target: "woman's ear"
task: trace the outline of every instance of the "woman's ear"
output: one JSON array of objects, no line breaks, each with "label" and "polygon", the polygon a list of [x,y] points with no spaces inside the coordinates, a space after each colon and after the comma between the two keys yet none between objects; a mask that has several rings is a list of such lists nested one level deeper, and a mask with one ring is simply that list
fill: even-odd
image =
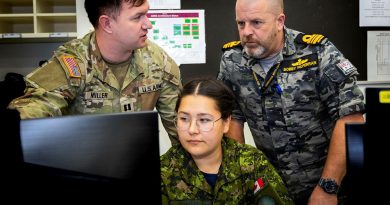
[{"label": "woman's ear", "polygon": [[224,126],[224,134],[226,134],[229,130],[231,120],[231,116],[230,115],[227,119],[223,120]]}]

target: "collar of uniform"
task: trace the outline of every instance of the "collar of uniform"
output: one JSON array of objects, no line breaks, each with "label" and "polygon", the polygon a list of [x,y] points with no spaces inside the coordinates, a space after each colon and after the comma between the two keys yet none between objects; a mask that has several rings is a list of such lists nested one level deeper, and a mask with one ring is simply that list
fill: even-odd
[{"label": "collar of uniform", "polygon": [[234,181],[242,175],[240,163],[240,159],[237,152],[237,147],[233,140],[225,136],[224,136],[222,140],[223,157],[221,166],[219,172],[218,179],[215,185],[215,190],[219,190],[224,184]]},{"label": "collar of uniform", "polygon": [[[181,174],[181,179],[187,183],[210,194],[213,194],[213,191],[201,172],[198,168],[195,162],[190,155],[181,145],[178,151],[178,156],[185,156],[183,162],[182,160],[183,164],[179,167],[183,167]],[[219,180],[218,178],[217,181]]]},{"label": "collar of uniform", "polygon": [[292,55],[296,53],[296,49],[295,45],[294,40],[297,34],[296,33],[295,35],[293,30],[286,27],[284,27],[284,39],[285,39],[283,51],[283,55],[287,55],[288,56]]},{"label": "collar of uniform", "polygon": [[145,55],[151,55],[149,54],[153,52],[149,52],[150,48],[149,45],[150,41],[148,39],[146,42],[147,45],[143,48],[140,48],[133,51],[132,62],[130,63],[132,63],[135,70],[131,72],[134,76],[132,77],[135,77],[144,72],[148,67],[148,58],[147,60]]},{"label": "collar of uniform", "polygon": [[[92,33],[90,41],[90,61],[92,61],[91,65],[97,65],[95,70],[97,71],[95,75],[97,78],[120,91],[121,89],[119,83],[116,78],[112,72],[107,72],[110,70],[108,66],[104,60],[101,54],[98,46],[96,41],[96,37],[95,33]],[[139,75],[140,75],[146,66],[146,65],[137,62],[141,61],[136,59],[142,58],[141,52],[137,52],[141,49],[136,49],[133,53],[131,57],[130,56],[131,61],[129,65],[129,70],[126,75],[122,87],[125,87],[133,80]],[[135,68],[131,70],[130,68]]]},{"label": "collar of uniform", "polygon": [[96,71],[94,75],[95,77],[113,87],[117,89],[118,90],[120,90],[120,86],[113,74],[112,72],[107,72],[109,71],[109,67],[108,66],[105,62],[100,52],[96,39],[96,34],[97,33],[93,32],[90,38],[89,49],[90,57],[89,61],[91,61],[90,64],[93,68],[91,69]]},{"label": "collar of uniform", "polygon": [[[218,174],[218,178],[215,185],[214,190],[218,190],[225,184],[234,181],[241,176],[241,167],[237,163],[238,158],[236,146],[231,138],[223,137],[222,141],[223,157],[221,166]],[[213,191],[210,186],[205,179],[203,175],[196,165],[196,164],[189,153],[185,151],[183,147],[181,147],[180,152],[177,156],[185,156],[185,160],[183,162],[182,167],[185,167],[182,172],[182,179],[186,181],[186,183],[190,184],[208,193],[213,194]]]}]

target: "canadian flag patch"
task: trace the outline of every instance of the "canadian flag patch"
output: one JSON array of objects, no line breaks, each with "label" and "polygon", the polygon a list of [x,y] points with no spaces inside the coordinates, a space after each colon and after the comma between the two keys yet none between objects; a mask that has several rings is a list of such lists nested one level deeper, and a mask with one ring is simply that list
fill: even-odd
[{"label": "canadian flag patch", "polygon": [[264,182],[262,178],[259,178],[259,180],[258,178],[254,184],[254,193],[256,193],[261,190],[264,186]]}]

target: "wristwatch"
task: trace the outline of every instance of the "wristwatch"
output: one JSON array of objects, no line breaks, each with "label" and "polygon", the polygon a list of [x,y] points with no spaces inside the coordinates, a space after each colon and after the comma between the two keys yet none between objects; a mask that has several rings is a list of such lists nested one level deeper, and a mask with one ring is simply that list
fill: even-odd
[{"label": "wristwatch", "polygon": [[337,194],[339,190],[339,186],[334,179],[326,178],[320,178],[318,184],[326,193],[331,194]]}]

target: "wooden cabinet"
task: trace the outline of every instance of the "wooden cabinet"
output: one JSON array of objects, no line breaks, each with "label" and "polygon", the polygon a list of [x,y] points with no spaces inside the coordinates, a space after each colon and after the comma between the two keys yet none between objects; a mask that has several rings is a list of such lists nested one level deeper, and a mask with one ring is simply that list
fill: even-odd
[{"label": "wooden cabinet", "polygon": [[77,37],[76,8],[76,0],[0,0],[0,41],[5,41],[17,38],[20,43],[21,38],[26,41],[31,40],[39,42],[40,41],[62,41],[66,39]]}]

